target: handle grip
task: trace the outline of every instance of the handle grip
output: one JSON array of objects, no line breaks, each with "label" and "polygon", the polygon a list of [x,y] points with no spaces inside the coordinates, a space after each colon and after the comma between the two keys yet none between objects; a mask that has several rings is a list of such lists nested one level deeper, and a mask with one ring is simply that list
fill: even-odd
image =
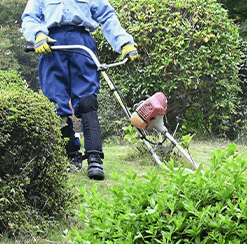
[{"label": "handle grip", "polygon": [[35,51],[34,46],[25,46],[24,49],[25,52],[31,52]]}]

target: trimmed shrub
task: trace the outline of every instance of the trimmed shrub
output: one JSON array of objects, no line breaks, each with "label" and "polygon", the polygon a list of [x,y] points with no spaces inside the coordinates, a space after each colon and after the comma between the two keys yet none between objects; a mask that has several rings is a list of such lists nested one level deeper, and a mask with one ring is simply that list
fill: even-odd
[{"label": "trimmed shrub", "polygon": [[[147,169],[147,173],[141,176],[130,170],[121,180],[119,184],[111,187],[112,199],[102,199],[95,185],[90,194],[85,189],[81,189],[83,203],[79,218],[83,223],[85,227],[82,231],[75,227],[69,232],[68,236],[73,243],[90,243],[94,244],[105,243],[123,244],[142,243],[199,243],[203,244],[220,243],[247,243],[247,192],[246,188],[247,180],[246,174],[247,166],[247,153],[237,153],[236,145],[230,144],[225,151],[217,149],[212,155],[209,166],[202,175],[201,167],[193,174],[187,172],[182,169],[174,170],[172,160],[169,165],[170,171],[165,170],[157,172]],[[114,178],[119,177],[115,173]]]},{"label": "trimmed shrub", "polygon": [[0,232],[8,231],[15,232],[31,226],[42,225],[43,218],[50,220],[62,216],[68,207],[71,196],[67,187],[67,179],[66,168],[67,164],[64,149],[64,142],[61,138],[60,126],[60,122],[48,99],[42,94],[35,93],[26,88],[26,83],[22,81],[19,74],[14,71],[0,71],[0,174]]},{"label": "trimmed shrub", "polygon": [[20,89],[24,89],[27,85],[27,83],[21,79],[20,74],[21,73],[17,73],[19,72],[14,70],[4,71],[0,70],[0,91],[7,88],[11,86],[15,86],[13,87]]},{"label": "trimmed shrub", "polygon": [[[238,75],[238,64],[240,63],[241,53],[238,48],[238,41],[239,37],[238,28],[227,16],[227,12],[214,0],[183,0],[179,1],[169,0],[158,1],[136,0],[132,1],[124,0],[111,1],[123,26],[134,37],[140,56],[139,61],[123,67],[110,70],[112,77],[118,83],[123,93],[128,95],[128,104],[132,107],[134,102],[139,102],[147,94],[151,95],[159,91],[165,93],[168,98],[168,107],[167,116],[169,125],[174,129],[179,119],[185,134],[197,132],[218,134],[227,133],[231,127],[238,131],[238,125],[235,120],[231,120],[231,116],[236,112],[237,96],[240,89]],[[107,63],[116,58],[116,54],[108,51],[110,47],[98,31],[94,36],[99,45],[99,56]]]}]

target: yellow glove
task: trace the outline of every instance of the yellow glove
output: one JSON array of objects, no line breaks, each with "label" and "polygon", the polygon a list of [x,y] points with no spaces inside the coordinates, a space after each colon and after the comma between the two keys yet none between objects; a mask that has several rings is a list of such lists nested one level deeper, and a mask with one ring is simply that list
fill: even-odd
[{"label": "yellow glove", "polygon": [[126,57],[130,59],[131,62],[138,58],[139,57],[137,49],[133,46],[129,44],[124,46],[123,45],[122,52],[122,59],[125,59]]},{"label": "yellow glove", "polygon": [[34,44],[35,52],[41,54],[46,54],[46,55],[51,53],[52,52],[50,48],[50,45],[48,44],[53,44],[57,41],[44,34],[39,34],[41,35],[38,35]]}]

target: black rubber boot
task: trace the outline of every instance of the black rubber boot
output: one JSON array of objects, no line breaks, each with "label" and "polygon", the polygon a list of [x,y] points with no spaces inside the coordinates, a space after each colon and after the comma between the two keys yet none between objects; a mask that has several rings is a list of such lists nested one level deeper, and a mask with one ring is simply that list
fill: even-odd
[{"label": "black rubber boot", "polygon": [[67,170],[68,173],[77,173],[78,171],[78,170],[71,167],[68,167]]},{"label": "black rubber boot", "polygon": [[71,164],[75,165],[79,171],[82,167],[82,163],[83,159],[82,154],[80,151],[76,151],[78,152],[74,152],[69,154],[68,155],[71,161]]},{"label": "black rubber boot", "polygon": [[71,118],[66,116],[65,117],[67,118],[66,123],[61,129],[62,134],[62,138],[67,138],[68,140],[65,146],[67,155],[70,161],[70,165],[67,169],[67,172],[74,173],[75,173],[82,168],[82,153],[79,151],[81,146],[80,139],[77,137],[75,137],[75,133],[73,129],[73,123]]},{"label": "black rubber boot", "polygon": [[104,180],[105,176],[104,177],[103,165],[103,161],[101,159],[100,155],[96,153],[93,153],[88,156],[88,176],[90,179],[99,180]]}]

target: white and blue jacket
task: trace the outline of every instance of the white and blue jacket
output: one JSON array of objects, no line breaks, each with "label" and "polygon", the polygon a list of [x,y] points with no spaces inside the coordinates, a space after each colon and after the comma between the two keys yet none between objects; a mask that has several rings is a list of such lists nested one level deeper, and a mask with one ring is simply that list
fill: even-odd
[{"label": "white and blue jacket", "polygon": [[22,26],[24,37],[29,41],[34,43],[36,34],[39,32],[49,35],[49,28],[67,25],[83,26],[87,31],[92,32],[96,30],[101,23],[101,29],[105,37],[112,47],[119,53],[121,53],[121,46],[124,44],[129,44],[134,45],[133,37],[122,28],[113,8],[107,0],[29,0],[22,16],[23,21]]}]

